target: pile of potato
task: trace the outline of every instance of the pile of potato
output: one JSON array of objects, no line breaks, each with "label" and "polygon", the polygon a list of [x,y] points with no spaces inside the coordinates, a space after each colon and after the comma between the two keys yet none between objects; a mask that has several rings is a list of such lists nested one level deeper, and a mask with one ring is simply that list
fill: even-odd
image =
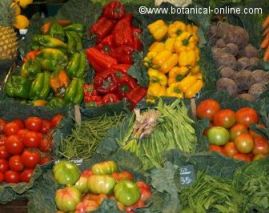
[{"label": "pile of potato", "polygon": [[258,54],[258,49],[249,43],[249,34],[244,28],[232,25],[225,22],[219,22],[210,27],[208,35],[212,46],[212,51],[213,57],[220,72],[221,78],[217,82],[217,89],[227,91],[231,96],[235,96],[250,101],[254,101],[267,89],[267,85],[269,82],[269,72],[259,69],[258,69],[260,61]]}]

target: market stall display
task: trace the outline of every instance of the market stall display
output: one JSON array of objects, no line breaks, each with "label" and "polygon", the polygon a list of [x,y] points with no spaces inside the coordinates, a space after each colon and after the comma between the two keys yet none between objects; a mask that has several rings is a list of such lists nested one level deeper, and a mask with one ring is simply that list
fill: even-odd
[{"label": "market stall display", "polygon": [[[261,213],[269,211],[269,162],[268,75],[269,69],[267,57],[268,43],[268,26],[269,2],[265,0],[257,1],[252,0],[232,2],[228,1],[172,1],[162,3],[151,0],[111,0],[69,0],[62,5],[55,17],[40,17],[33,14],[26,36],[18,42],[17,30],[13,28],[15,14],[20,15],[19,7],[24,7],[33,1],[19,1],[3,0],[0,4],[6,13],[0,13],[0,29],[3,33],[0,43],[0,61],[15,60],[8,72],[3,71],[0,93],[0,203],[5,204],[11,201],[26,199],[28,212],[69,212],[84,213],[88,212],[139,213],[147,212],[174,213],[191,213],[216,212],[221,213],[254,212]],[[238,15],[188,14],[150,13],[151,9],[177,11],[189,8],[218,7],[225,5],[242,8],[262,7],[264,14]],[[141,14],[141,5],[149,14]]]}]

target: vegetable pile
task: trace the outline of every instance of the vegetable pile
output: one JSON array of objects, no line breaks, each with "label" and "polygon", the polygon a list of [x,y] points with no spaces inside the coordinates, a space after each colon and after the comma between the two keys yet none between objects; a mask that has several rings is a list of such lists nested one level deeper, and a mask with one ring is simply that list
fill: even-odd
[{"label": "vegetable pile", "polygon": [[131,103],[133,107],[145,96],[146,90],[138,85],[137,81],[126,72],[134,62],[132,57],[133,53],[142,49],[142,43],[140,40],[141,29],[134,26],[132,22],[133,20],[133,15],[127,12],[123,4],[118,1],[112,1],[106,5],[103,9],[102,15],[99,18],[90,28],[90,33],[96,36],[96,45],[87,49],[86,51],[89,64],[91,65],[95,72],[93,83],[93,90],[84,98],[84,102],[96,105],[101,105],[111,103],[116,103],[123,99],[127,99]]},{"label": "vegetable pile", "polygon": [[55,21],[48,21],[40,28],[40,34],[35,34],[32,39],[31,51],[27,53],[23,60],[23,64],[20,70],[20,74],[10,76],[5,86],[5,91],[8,96],[26,100],[31,100],[34,106],[42,106],[46,105],[53,108],[58,108],[63,107],[67,104],[80,104],[83,98],[83,89],[84,79],[87,63],[87,59],[82,47],[82,36],[84,32],[83,24],[73,23],[67,20],[57,20]]},{"label": "vegetable pile", "polygon": [[235,159],[249,162],[253,160],[257,160],[265,158],[269,155],[269,143],[267,139],[263,136],[256,133],[256,132],[250,129],[251,125],[258,124],[263,128],[265,127],[259,121],[259,116],[257,112],[253,108],[247,107],[243,107],[237,110],[236,112],[230,109],[221,109],[220,103],[215,100],[211,99],[208,99],[201,101],[197,107],[197,116],[201,119],[208,118],[211,122],[211,127],[206,130],[205,134],[208,138],[210,145],[210,150],[217,152],[224,155]]},{"label": "vegetable pile", "polygon": [[250,101],[255,101],[267,88],[266,86],[269,82],[269,73],[261,69],[257,69],[260,61],[258,54],[258,49],[249,42],[249,34],[244,28],[223,22],[220,22],[211,26],[209,32],[209,37],[212,44],[213,45],[212,50],[214,60],[215,60],[220,73],[221,77],[217,82],[217,87],[218,91],[228,91],[229,95],[241,98]]},{"label": "vegetable pile", "polygon": [[160,19],[155,21],[147,26],[150,33],[155,40],[149,48],[144,60],[144,64],[148,69],[148,73],[150,84],[147,93],[147,101],[152,102],[158,97],[167,96],[165,97],[188,98],[192,98],[202,89],[203,85],[202,73],[199,66],[200,52],[198,45],[199,39],[197,26],[190,24],[186,24],[180,21],[174,21],[168,25],[164,20]]},{"label": "vegetable pile", "polygon": [[151,187],[142,181],[135,181],[133,174],[127,171],[118,171],[118,165],[113,161],[106,161],[94,164],[90,169],[86,169],[80,175],[80,170],[74,163],[66,161],[60,161],[54,166],[53,171],[55,179],[59,184],[66,185],[66,187],[57,190],[55,196],[55,200],[57,207],[60,211],[66,212],[75,211],[76,213],[83,212],[91,212],[97,210],[101,204],[106,199],[111,199],[116,200],[119,209],[128,213],[133,213],[136,208],[143,208],[151,196]]},{"label": "vegetable pile", "polygon": [[51,161],[51,154],[53,142],[52,141],[52,134],[53,128],[55,128],[62,119],[62,115],[56,115],[50,120],[43,119],[39,117],[29,117],[23,121],[24,120],[17,119],[10,121],[6,121],[0,118],[0,135],[1,139],[0,152],[0,182],[12,183],[25,182],[29,182],[33,174],[35,167],[39,164],[43,165]]}]

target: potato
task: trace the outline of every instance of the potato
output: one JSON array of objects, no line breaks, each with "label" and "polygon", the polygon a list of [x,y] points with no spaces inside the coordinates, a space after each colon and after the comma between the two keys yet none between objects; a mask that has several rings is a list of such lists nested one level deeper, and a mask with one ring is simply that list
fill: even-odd
[{"label": "potato", "polygon": [[235,82],[231,79],[227,78],[220,78],[217,82],[216,84],[218,92],[219,91],[227,91],[229,95],[234,96],[236,96],[238,92],[237,90],[237,86]]},{"label": "potato", "polygon": [[254,45],[249,44],[243,49],[242,53],[242,57],[243,56],[250,58],[254,57],[258,57],[258,49],[253,46]]},{"label": "potato", "polygon": [[222,39],[223,38],[226,44],[227,43],[233,43],[237,45],[238,45],[239,48],[243,48],[244,47],[248,44],[249,40],[249,36],[247,31],[241,27],[237,26],[231,26],[233,27],[229,27],[227,31],[223,30],[224,32]]},{"label": "potato", "polygon": [[232,55],[227,53],[223,53],[222,51],[216,55],[215,59],[218,66],[219,67],[229,67],[233,69],[236,69],[237,65],[237,63],[236,58]]},{"label": "potato", "polygon": [[260,96],[261,94],[267,90],[267,87],[265,83],[256,83],[252,85],[249,90],[248,93],[256,97],[256,98]]},{"label": "potato", "polygon": [[239,49],[237,45],[233,43],[229,43],[225,46],[227,47],[224,47],[224,51],[227,53],[231,54],[235,56],[237,56],[239,52]]},{"label": "potato", "polygon": [[256,97],[248,93],[244,93],[239,95],[238,94],[238,98],[251,102],[255,101]]},{"label": "potato", "polygon": [[250,66],[249,64],[249,69],[253,69],[257,68],[257,67],[259,64],[259,58],[255,57],[251,57],[249,60]]},{"label": "potato", "polygon": [[250,67],[250,59],[246,57],[243,57],[239,58],[237,62],[237,66],[238,70],[241,70],[246,69]]},{"label": "potato", "polygon": [[223,78],[228,78],[233,79],[235,74],[235,72],[232,68],[228,67],[224,67],[220,69],[220,73]]},{"label": "potato", "polygon": [[255,79],[255,83],[263,83],[261,82],[265,83],[269,83],[269,72],[267,72],[263,70],[254,70],[252,73],[253,78]]},{"label": "potato", "polygon": [[248,70],[242,70],[238,72],[237,72],[235,77],[235,81],[237,85],[238,90],[239,92],[246,91],[250,88],[251,85],[255,83],[255,80],[252,75],[252,72]]},{"label": "potato", "polygon": [[226,47],[226,44],[223,39],[218,39],[216,42],[215,47],[219,48],[223,48]]}]

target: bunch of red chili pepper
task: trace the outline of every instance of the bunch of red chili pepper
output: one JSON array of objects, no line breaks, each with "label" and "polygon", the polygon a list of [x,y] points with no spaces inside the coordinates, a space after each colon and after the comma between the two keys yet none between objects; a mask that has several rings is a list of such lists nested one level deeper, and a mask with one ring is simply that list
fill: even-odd
[{"label": "bunch of red chili pepper", "polygon": [[124,5],[119,1],[112,1],[105,6],[101,15],[95,24],[92,25],[90,29],[90,33],[96,35],[96,46],[89,48],[86,50],[88,61],[95,71],[94,81],[92,85],[85,85],[84,90],[84,103],[91,103],[95,105],[100,105],[117,102],[123,99],[127,99],[134,107],[146,94],[146,89],[139,86],[135,79],[128,75],[127,71],[133,63],[132,55],[136,51],[141,50],[142,46],[140,38],[141,30],[133,26],[132,22],[133,18],[132,14],[126,12]]}]

